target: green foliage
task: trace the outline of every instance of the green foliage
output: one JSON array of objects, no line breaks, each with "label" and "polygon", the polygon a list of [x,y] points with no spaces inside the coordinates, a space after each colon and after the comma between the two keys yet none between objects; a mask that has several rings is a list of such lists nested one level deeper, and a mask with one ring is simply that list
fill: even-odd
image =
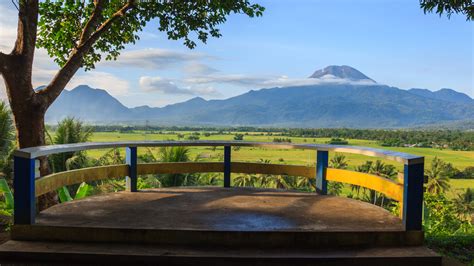
[{"label": "green foliage", "polygon": [[[225,0],[205,1],[135,1],[128,7],[126,1],[118,0],[109,0],[104,4],[97,16],[97,23],[91,30],[96,31],[111,18],[116,17],[110,26],[97,40],[81,62],[86,70],[94,68],[94,64],[101,60],[104,54],[106,60],[115,60],[127,44],[134,44],[139,38],[138,34],[145,26],[149,22],[155,18],[158,22],[158,30],[166,33],[169,40],[183,40],[184,45],[192,49],[196,46],[195,38],[204,43],[211,37],[220,38],[221,34],[218,26],[226,21],[226,17],[232,13],[240,13],[251,17],[263,15],[264,8],[256,4],[252,4],[247,0],[241,0],[229,1]],[[39,8],[40,17],[38,25],[38,34],[37,47],[45,48],[50,56],[62,67],[67,61],[71,52],[77,49],[84,29],[88,23],[94,11],[94,1],[62,0],[53,1],[47,0],[40,3]],[[126,8],[122,14],[116,13],[124,7]]]},{"label": "green foliage", "polygon": [[474,229],[469,219],[464,219],[460,217],[457,211],[456,206],[451,200],[447,199],[445,195],[441,194],[434,194],[429,193],[425,194],[424,207],[424,229],[427,235],[457,235],[470,233],[474,233]]},{"label": "green foliage", "polygon": [[14,141],[15,137],[13,124],[11,112],[5,102],[0,102],[0,171],[7,179],[11,181],[13,164],[12,163],[12,154],[15,147]]},{"label": "green foliage", "polygon": [[474,265],[474,234],[468,234],[464,235],[455,235],[451,236],[441,235],[428,235],[425,239],[426,245],[437,252],[454,258],[468,265]]},{"label": "green foliage", "polygon": [[13,209],[14,204],[13,195],[13,194],[7,182],[4,178],[0,178],[0,193],[3,195],[5,203],[5,207],[8,209]]},{"label": "green foliage", "polygon": [[441,16],[445,13],[448,18],[454,13],[460,13],[466,16],[466,20],[474,20],[474,5],[472,0],[420,0],[420,5],[422,9],[423,9],[425,13],[431,12],[435,12]]},{"label": "green foliage", "polygon": [[71,196],[67,187],[61,187],[58,191],[58,195],[61,203],[79,199],[81,199],[93,194],[93,192],[94,188],[86,183],[84,182],[82,183],[81,183],[76,192],[74,198]]},{"label": "green foliage", "polygon": [[290,143],[293,141],[289,138],[275,138],[274,137],[273,142],[280,143]]},{"label": "green foliage", "polygon": [[[73,118],[66,118],[58,123],[55,133],[54,139],[50,139],[53,144],[65,144],[85,142],[89,141],[92,134],[92,128],[84,126],[83,122],[77,119]],[[71,158],[76,157],[75,159],[80,160],[85,160],[84,156],[81,157],[81,152],[69,152],[67,153],[56,154],[49,157],[50,163],[53,171],[56,172],[64,171],[69,169],[67,163]],[[75,164],[73,162],[69,162],[69,166],[73,166]]]},{"label": "green foliage", "polygon": [[244,139],[244,135],[239,133],[234,135],[234,140],[240,141]]},{"label": "green foliage", "polygon": [[71,196],[67,187],[63,186],[64,187],[59,188],[57,192],[58,192],[58,196],[61,203],[71,201],[74,199]]},{"label": "green foliage", "polygon": [[431,168],[426,171],[426,174],[428,178],[428,183],[424,186],[426,187],[426,191],[431,193],[438,194],[446,192],[450,188],[449,181],[448,173],[449,169],[445,163],[441,160],[435,156],[431,164]]},{"label": "green foliage", "polygon": [[347,145],[349,144],[348,141],[340,138],[331,138],[331,140],[327,142],[328,144],[339,145]]}]

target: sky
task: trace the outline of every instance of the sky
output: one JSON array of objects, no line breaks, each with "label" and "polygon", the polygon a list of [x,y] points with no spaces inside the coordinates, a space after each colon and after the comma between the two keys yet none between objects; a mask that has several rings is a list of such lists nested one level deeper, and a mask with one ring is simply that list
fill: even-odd
[{"label": "sky", "polygon": [[[222,37],[208,40],[207,44],[199,43],[193,51],[184,46],[182,40],[168,40],[165,34],[157,31],[157,21],[150,22],[140,34],[141,40],[122,51],[117,61],[99,62],[94,70],[86,72],[80,70],[65,88],[70,89],[82,84],[106,90],[128,107],[147,105],[157,107],[184,101],[196,97],[208,99],[223,99],[261,88],[308,84],[308,77],[315,71],[330,65],[347,65],[352,66],[379,83],[401,88],[426,88],[434,91],[443,88],[451,88],[474,97],[474,23],[466,21],[463,15],[454,15],[449,18],[435,14],[424,14],[415,0],[250,0],[266,7],[263,17],[251,18],[237,14],[229,16],[227,22],[220,26]],[[0,51],[9,52],[13,46],[16,33],[16,10],[10,1],[0,1]],[[59,68],[43,49],[36,50],[33,74],[34,87],[47,84]],[[4,83],[0,80],[0,98],[5,98]]]}]

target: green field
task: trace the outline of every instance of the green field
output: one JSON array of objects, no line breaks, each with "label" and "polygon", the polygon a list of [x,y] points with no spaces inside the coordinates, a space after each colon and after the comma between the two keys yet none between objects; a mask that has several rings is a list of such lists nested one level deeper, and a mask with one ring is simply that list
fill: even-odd
[{"label": "green field", "polygon": [[[243,148],[232,151],[232,161],[241,161],[256,162],[261,159],[265,160],[269,160],[273,163],[286,164],[310,165],[315,163],[316,155],[314,151],[308,150],[293,150],[258,148]],[[402,152],[425,156],[426,168],[430,168],[431,160],[436,156],[446,162],[452,163],[457,168],[461,170],[468,166],[474,166],[474,151],[456,151],[445,149],[424,148],[386,147],[382,147],[375,141],[353,139],[349,139],[349,145],[372,147]],[[93,134],[91,141],[98,142],[123,141],[156,140],[178,140],[177,133],[182,134],[186,137],[192,134],[192,132],[182,132],[172,133],[162,132],[161,134],[140,132],[132,133],[106,132],[98,132]],[[201,161],[221,161],[223,154],[223,147],[218,147],[215,149],[208,147],[192,147],[190,150],[191,158],[199,157]],[[453,198],[456,194],[469,187],[474,189],[474,180],[460,179],[453,179],[451,182],[451,195]],[[379,158],[350,154],[345,154],[351,169],[369,160],[375,161]],[[274,138],[279,136],[273,136],[263,135],[257,132],[247,132],[244,137],[244,141],[249,141],[272,142]],[[293,143],[312,143],[323,144],[330,140],[329,138],[310,138],[290,137]],[[234,134],[216,134],[206,137],[201,133],[200,140],[233,140]],[[104,154],[105,150],[88,151],[89,156],[98,157]],[[403,165],[394,161],[382,160],[383,161],[395,165],[399,171],[402,171]],[[148,148],[140,148],[139,153],[147,152]],[[150,151],[156,155],[158,152],[156,148],[151,148]]]},{"label": "green field", "polygon": [[[424,148],[386,147],[380,146],[376,141],[349,139],[349,145],[372,147],[402,152],[425,156],[426,167],[429,167],[432,159],[436,156],[446,162],[452,163],[456,167],[461,170],[468,166],[474,166],[474,151],[456,151],[445,149]],[[260,159],[268,159],[275,163],[300,164],[307,165],[315,162],[315,152],[307,150],[287,150],[273,149],[251,148],[243,148],[238,151],[234,151],[232,156],[235,161],[257,161]],[[143,132],[131,133],[105,132],[93,133],[92,141],[97,142],[103,141],[152,140],[177,140],[177,134],[170,134],[165,132],[162,134],[144,134]],[[223,148],[219,148],[214,151],[210,148],[202,147],[196,147],[191,149],[191,153],[195,156],[200,154],[207,158],[206,160],[218,160]],[[244,141],[253,141],[272,142],[275,136],[260,135],[260,133],[250,133],[244,136]],[[377,158],[360,155],[346,154],[348,160],[351,166],[359,165],[368,160],[376,160]],[[323,144],[330,140],[327,138],[310,138],[290,137],[293,143],[314,143]],[[217,134],[206,137],[201,134],[199,140],[233,140],[234,134]],[[92,151],[89,155],[98,156],[104,151]],[[396,165],[401,170],[402,165],[392,161],[384,161]],[[178,132],[187,136],[192,132]]]}]

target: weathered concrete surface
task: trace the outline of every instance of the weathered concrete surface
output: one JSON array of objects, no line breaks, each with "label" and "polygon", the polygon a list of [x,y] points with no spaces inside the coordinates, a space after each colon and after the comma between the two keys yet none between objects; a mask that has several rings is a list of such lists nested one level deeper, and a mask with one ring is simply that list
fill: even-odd
[{"label": "weathered concrete surface", "polygon": [[318,265],[402,265],[407,266],[412,265],[421,266],[425,265],[434,266],[441,265],[441,257],[425,247],[407,247],[336,249],[317,250],[311,249],[272,249],[224,248],[216,246],[212,248],[173,246],[139,245],[121,244],[62,243],[44,242],[10,241],[0,246],[0,263],[50,263],[61,263],[68,264],[72,263],[97,264],[128,264],[133,265],[137,264],[190,265]]},{"label": "weathered concrete surface", "polygon": [[88,198],[57,205],[40,213],[37,218],[37,224],[55,226],[92,227],[153,229],[183,229],[206,230],[241,231],[398,231],[403,230],[401,220],[380,207],[359,201],[341,197],[323,196],[311,193],[292,192],[279,190],[262,190],[246,188],[232,188],[201,187],[197,188],[172,188],[148,190],[135,193],[126,192],[112,193]]}]

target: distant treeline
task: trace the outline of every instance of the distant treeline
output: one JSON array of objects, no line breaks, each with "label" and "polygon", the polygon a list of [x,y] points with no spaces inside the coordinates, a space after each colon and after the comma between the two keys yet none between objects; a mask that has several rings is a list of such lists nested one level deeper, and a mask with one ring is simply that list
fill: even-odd
[{"label": "distant treeline", "polygon": [[474,132],[470,131],[448,130],[389,130],[367,129],[351,129],[344,128],[340,129],[289,129],[282,133],[289,136],[310,137],[318,138],[319,137],[373,140],[379,141],[382,146],[412,146],[425,147],[448,148],[455,150],[474,150]]},{"label": "distant treeline", "polygon": [[382,146],[412,146],[423,147],[446,148],[457,150],[474,150],[474,131],[448,130],[393,130],[371,129],[328,128],[314,129],[290,128],[269,128],[247,127],[171,127],[149,126],[124,126],[102,125],[93,127],[96,132],[112,132],[116,131],[121,132],[146,131],[160,132],[199,131],[214,132],[220,134],[233,134],[236,132],[256,132],[265,135],[293,137],[316,138],[329,138],[352,139],[374,140],[379,142]]}]

